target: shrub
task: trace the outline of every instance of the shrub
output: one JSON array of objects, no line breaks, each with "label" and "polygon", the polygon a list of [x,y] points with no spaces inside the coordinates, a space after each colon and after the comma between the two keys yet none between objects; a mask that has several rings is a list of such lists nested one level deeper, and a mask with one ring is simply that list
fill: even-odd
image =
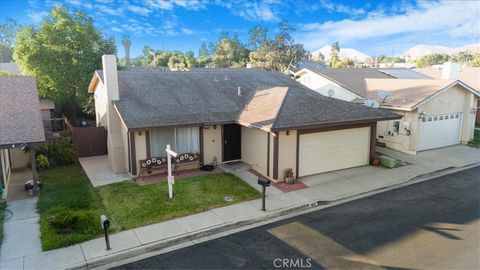
[{"label": "shrub", "polygon": [[41,155],[45,156],[48,159],[50,167],[58,167],[63,166],[70,165],[76,162],[77,158],[77,154],[74,148],[70,137],[64,137],[57,141],[46,143],[36,148],[36,153],[37,157]]},{"label": "shrub", "polygon": [[48,158],[41,154],[40,154],[36,156],[37,167],[43,169],[45,169],[49,167],[49,162]]},{"label": "shrub", "polygon": [[102,232],[98,221],[97,223],[98,216],[92,211],[88,210],[74,210],[67,208],[55,208],[50,211],[51,214],[49,215],[48,222],[52,229],[54,229],[56,233],[61,234],[96,234]]}]

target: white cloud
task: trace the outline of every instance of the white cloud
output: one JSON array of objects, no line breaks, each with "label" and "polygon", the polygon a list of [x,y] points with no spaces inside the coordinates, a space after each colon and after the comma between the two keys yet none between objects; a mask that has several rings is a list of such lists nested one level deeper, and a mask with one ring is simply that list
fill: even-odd
[{"label": "white cloud", "polygon": [[397,38],[403,35],[419,35],[423,34],[427,36],[434,34],[437,36],[440,32],[445,40],[456,38],[470,38],[474,37],[479,38],[480,20],[480,2],[472,1],[443,1],[441,2],[419,2],[416,8],[411,7],[405,10],[403,14],[395,15],[387,15],[383,12],[374,11],[369,13],[362,19],[357,20],[347,19],[339,21],[329,21],[322,23],[313,23],[303,25],[299,30],[303,32],[298,35],[299,40],[304,43],[306,48],[313,50],[337,40],[341,42],[358,41],[363,41],[367,42],[373,38],[387,37]]},{"label": "white cloud", "polygon": [[128,10],[143,16],[148,16],[152,11],[153,10],[144,7],[133,5],[129,5],[125,8]]},{"label": "white cloud", "polygon": [[112,27],[111,30],[115,32],[122,32],[124,31],[120,28],[116,27]]},{"label": "white cloud", "polygon": [[321,0],[318,5],[321,8],[325,9],[330,12],[334,12],[343,13],[353,16],[357,16],[365,13],[365,10],[361,8],[353,8],[342,4],[338,4],[327,0]]},{"label": "white cloud", "polygon": [[191,29],[185,28],[181,28],[181,33],[187,35],[191,35],[195,34],[195,31]]},{"label": "white cloud", "polygon": [[235,15],[243,18],[250,21],[274,21],[278,20],[274,7],[280,3],[273,1],[251,1],[229,2],[217,1],[216,4],[228,9]]},{"label": "white cloud", "polygon": [[40,12],[38,11],[34,11],[30,10],[27,14],[28,17],[31,18],[34,23],[38,23],[41,22],[44,17],[48,16],[49,13],[45,11]]},{"label": "white cloud", "polygon": [[88,9],[90,9],[94,6],[90,3],[85,1],[79,0],[65,0],[66,3],[79,7],[82,7]]}]

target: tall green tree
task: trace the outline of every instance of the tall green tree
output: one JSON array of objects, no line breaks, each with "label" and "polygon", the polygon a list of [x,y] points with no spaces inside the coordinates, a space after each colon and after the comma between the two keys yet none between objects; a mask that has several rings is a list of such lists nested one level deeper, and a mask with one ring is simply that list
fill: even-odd
[{"label": "tall green tree", "polygon": [[419,58],[415,61],[417,67],[425,67],[433,65],[442,64],[449,61],[451,57],[449,55],[445,54],[428,54],[430,55],[426,55]]},{"label": "tall green tree", "polygon": [[36,76],[40,95],[54,100],[58,105],[63,106],[65,113],[75,122],[79,104],[86,112],[88,105],[88,97],[87,88],[93,72],[102,67],[102,54],[116,54],[115,40],[105,38],[99,30],[95,28],[92,18],[81,12],[70,13],[65,7],[55,6],[38,27],[32,26],[23,27],[17,34],[15,43],[14,58],[25,74]]},{"label": "tall green tree", "polygon": [[217,67],[223,68],[234,67],[244,67],[248,61],[249,53],[248,49],[239,41],[237,34],[231,37],[227,34],[222,34],[220,39],[216,45],[215,53],[212,58],[212,63]]},{"label": "tall green tree", "polygon": [[268,28],[264,27],[260,25],[256,25],[255,27],[250,30],[249,31],[249,45],[251,49],[255,49],[261,46],[267,39]]},{"label": "tall green tree", "polygon": [[340,51],[339,42],[337,41],[333,43],[332,43],[331,47],[330,58],[330,67],[335,67],[339,61],[339,55]]},{"label": "tall green tree", "polygon": [[210,56],[209,51],[207,45],[205,41],[202,41],[201,45],[199,49],[199,54],[198,52],[199,57],[206,57]]},{"label": "tall green tree", "polygon": [[296,43],[291,35],[296,29],[286,21],[283,20],[278,23],[278,34],[272,39],[268,39],[263,42],[262,45],[250,53],[250,62],[254,67],[263,68],[268,70],[283,71],[287,70],[290,66],[295,64],[299,60],[305,57],[306,52],[302,44]]},{"label": "tall green tree", "polygon": [[16,34],[19,28],[19,26],[15,20],[10,18],[6,20],[6,22],[0,25],[0,62],[2,63],[11,62],[13,58],[13,48]]}]

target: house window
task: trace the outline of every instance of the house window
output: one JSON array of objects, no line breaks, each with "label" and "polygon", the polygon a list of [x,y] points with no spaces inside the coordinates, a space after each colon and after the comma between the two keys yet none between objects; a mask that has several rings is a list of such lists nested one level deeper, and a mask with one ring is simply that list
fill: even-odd
[{"label": "house window", "polygon": [[437,121],[438,119],[438,117],[434,117],[434,121]]},{"label": "house window", "polygon": [[187,128],[165,129],[155,129],[150,131],[150,151],[152,156],[157,157],[162,156],[166,156],[165,148],[167,144],[170,144],[173,150],[178,153],[197,153],[200,151],[199,142],[199,127],[185,127]]},{"label": "house window", "polygon": [[426,118],[424,116],[422,119],[422,122],[426,122]]},{"label": "house window", "polygon": [[432,119],[430,116],[428,119],[429,122],[433,120]]},{"label": "house window", "polygon": [[455,114],[455,118],[459,118],[459,117],[458,113],[456,116]]},{"label": "house window", "polygon": [[444,119],[443,116],[440,116],[439,120],[443,120]]},{"label": "house window", "polygon": [[400,121],[394,121],[393,123],[394,131],[395,133],[399,133],[400,125]]}]

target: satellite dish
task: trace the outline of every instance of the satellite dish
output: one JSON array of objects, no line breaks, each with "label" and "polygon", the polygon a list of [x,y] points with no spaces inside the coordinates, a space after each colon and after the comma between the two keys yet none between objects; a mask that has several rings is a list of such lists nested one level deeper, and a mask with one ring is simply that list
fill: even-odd
[{"label": "satellite dish", "polygon": [[373,108],[379,108],[379,103],[377,101],[369,99],[365,99],[367,100],[364,100],[364,106],[370,107]]},{"label": "satellite dish", "polygon": [[327,92],[328,97],[333,97],[335,94],[335,90],[333,89],[329,89]]},{"label": "satellite dish", "polygon": [[378,97],[382,99],[382,103],[383,103],[387,100],[392,98],[392,94],[386,91],[380,91],[377,93]]}]

